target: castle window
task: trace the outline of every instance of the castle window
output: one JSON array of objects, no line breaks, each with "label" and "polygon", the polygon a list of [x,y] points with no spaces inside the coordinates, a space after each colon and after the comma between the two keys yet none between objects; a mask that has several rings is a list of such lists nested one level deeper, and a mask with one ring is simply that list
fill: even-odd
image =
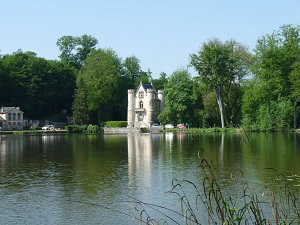
[{"label": "castle window", "polygon": [[140,91],[139,94],[139,98],[142,98],[140,99],[144,98],[144,92]]},{"label": "castle window", "polygon": [[140,101],[140,108],[143,108],[143,103],[144,102]]}]

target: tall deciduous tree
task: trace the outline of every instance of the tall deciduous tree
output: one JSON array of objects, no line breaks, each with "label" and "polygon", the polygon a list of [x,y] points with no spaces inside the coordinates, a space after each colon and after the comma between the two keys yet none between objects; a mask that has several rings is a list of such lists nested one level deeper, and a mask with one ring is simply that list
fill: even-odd
[{"label": "tall deciduous tree", "polygon": [[27,116],[33,119],[43,118],[53,114],[60,113],[62,109],[70,110],[73,99],[72,98],[75,87],[75,80],[74,69],[67,65],[60,62],[48,60],[42,58],[36,57],[36,54],[32,52],[23,52],[19,50],[11,55],[6,55],[1,59],[2,63],[1,80],[5,81],[5,87],[0,92],[0,101],[2,105],[16,106],[20,106]]},{"label": "tall deciduous tree", "polygon": [[89,35],[82,35],[81,37],[75,36],[62,36],[62,37],[58,39],[56,44],[59,48],[61,52],[59,56],[62,61],[62,62],[67,63],[78,69],[83,65],[84,60],[88,57],[91,52],[91,51],[95,50],[95,46],[97,45],[98,41],[97,39]]},{"label": "tall deciduous tree", "polygon": [[99,123],[104,121],[117,119],[118,114],[122,113],[115,108],[126,99],[127,101],[127,89],[125,93],[121,87],[122,75],[123,77],[122,70],[121,60],[118,56],[112,49],[98,49],[91,54],[91,56],[86,59],[84,65],[81,69],[78,74],[78,79],[83,79],[83,80],[87,86],[88,94],[88,104],[89,110],[97,114],[97,119]]},{"label": "tall deciduous tree", "polygon": [[193,90],[193,82],[190,73],[186,70],[182,69],[176,71],[170,75],[168,82],[165,86],[164,92],[165,96],[165,106],[162,112],[159,116],[159,120],[163,123],[171,123],[175,124],[180,123],[192,123],[192,115],[193,117],[195,108]]},{"label": "tall deciduous tree", "polygon": [[280,32],[281,36],[283,36],[283,56],[284,56],[282,65],[284,66],[282,70],[289,84],[288,93],[293,102],[294,108],[294,128],[298,127],[297,126],[297,106],[300,101],[300,92],[299,94],[300,86],[300,30],[300,26],[285,25],[281,27]]},{"label": "tall deciduous tree", "polygon": [[233,84],[240,84],[243,79],[248,73],[248,67],[249,59],[250,55],[246,47],[239,43],[234,40],[231,40],[224,43],[217,39],[210,39],[207,43],[203,43],[202,47],[200,49],[197,53],[190,56],[191,60],[191,65],[195,68],[198,73],[201,80],[203,82],[211,89],[215,91],[218,105],[220,113],[221,125],[223,127],[225,127],[224,113],[224,95],[226,95],[232,90]]},{"label": "tall deciduous tree", "polygon": [[168,82],[167,75],[166,73],[162,72],[161,71],[160,76],[158,79],[154,79],[152,80],[152,84],[153,84],[156,90],[160,90],[164,89],[164,85]]},{"label": "tall deciduous tree", "polygon": [[73,114],[73,122],[76,124],[81,124],[79,125],[87,124],[90,122],[88,106],[88,96],[86,84],[82,78],[80,78],[77,85],[77,89],[75,91],[73,104],[72,108]]},{"label": "tall deciduous tree", "polygon": [[291,90],[290,95],[293,100],[294,106],[294,128],[298,127],[297,126],[297,105],[300,101],[300,65],[300,61],[293,63],[293,69],[289,77],[291,83],[290,92]]},{"label": "tall deciduous tree", "polygon": [[[265,124],[272,124],[275,120],[273,118],[278,106],[284,101],[286,106],[290,100],[290,105],[294,100],[294,126],[296,126],[296,122],[297,90],[297,78],[297,64],[300,60],[300,31],[299,26],[285,25],[280,28],[280,31],[275,31],[271,34],[265,35],[258,39],[255,51],[253,71],[254,76],[253,80],[249,82],[245,92],[243,108],[244,119],[252,124],[257,124],[258,128],[262,123],[259,121],[270,121]],[[269,118],[260,115],[261,110],[258,110],[263,107],[267,108],[267,114],[263,114]],[[278,124],[273,124],[273,130],[277,130],[277,127],[283,127]],[[286,117],[283,114],[282,117]],[[285,126],[289,127],[290,125]]]},{"label": "tall deciduous tree", "polygon": [[124,70],[124,74],[130,81],[132,85],[131,89],[132,88],[134,88],[134,87],[137,82],[137,80],[141,72],[142,72],[140,64],[140,60],[136,57],[135,56],[131,56],[126,58],[123,63]]}]

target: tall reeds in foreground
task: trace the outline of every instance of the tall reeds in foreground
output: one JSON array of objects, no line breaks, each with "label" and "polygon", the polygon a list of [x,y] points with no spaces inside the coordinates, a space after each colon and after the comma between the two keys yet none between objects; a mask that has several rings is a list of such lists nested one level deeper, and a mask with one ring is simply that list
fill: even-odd
[{"label": "tall reeds in foreground", "polygon": [[[261,168],[254,159],[257,172],[261,179],[261,183],[262,187],[258,189],[253,188],[244,175],[243,171],[234,171],[229,175],[232,182],[236,182],[240,187],[233,193],[229,191],[227,177],[221,176],[213,162],[208,160],[201,156],[202,152],[199,152],[199,169],[198,180],[183,180],[173,179],[171,189],[168,193],[178,196],[178,204],[173,210],[165,207],[142,202],[136,199],[133,200],[139,213],[139,217],[133,217],[142,224],[240,224],[300,224],[300,211],[299,190],[289,182],[286,176],[279,173],[273,168]],[[244,142],[248,145],[249,153],[253,155],[253,150],[247,134],[243,133]],[[153,210],[161,216],[160,218],[152,218],[148,210]]]}]

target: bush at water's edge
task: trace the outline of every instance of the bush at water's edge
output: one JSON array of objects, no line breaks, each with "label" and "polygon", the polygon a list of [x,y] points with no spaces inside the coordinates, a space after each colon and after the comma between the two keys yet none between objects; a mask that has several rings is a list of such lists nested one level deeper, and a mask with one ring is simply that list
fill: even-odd
[{"label": "bush at water's edge", "polygon": [[69,133],[98,133],[98,131],[99,127],[96,125],[91,125],[87,126],[87,125],[80,126],[74,125],[70,125],[72,126],[66,126],[65,128],[68,132]]}]

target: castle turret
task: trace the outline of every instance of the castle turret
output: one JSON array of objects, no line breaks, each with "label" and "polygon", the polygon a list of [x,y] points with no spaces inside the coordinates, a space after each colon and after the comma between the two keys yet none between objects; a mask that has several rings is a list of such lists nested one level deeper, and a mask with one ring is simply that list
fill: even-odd
[{"label": "castle turret", "polygon": [[151,124],[155,121],[153,121],[154,115],[154,108],[153,106],[155,97],[155,93],[154,89],[150,88],[152,89],[147,89],[146,92],[147,92],[146,101],[147,106],[146,107],[147,110],[146,115],[146,121],[150,124]]},{"label": "castle turret", "polygon": [[164,94],[163,90],[159,90],[157,91],[158,97],[158,98],[160,101],[160,107],[159,111],[161,112],[164,107]]},{"label": "castle turret", "polygon": [[128,112],[127,119],[128,123],[127,127],[134,127],[135,115],[135,90],[131,89],[129,89],[128,92]]}]

